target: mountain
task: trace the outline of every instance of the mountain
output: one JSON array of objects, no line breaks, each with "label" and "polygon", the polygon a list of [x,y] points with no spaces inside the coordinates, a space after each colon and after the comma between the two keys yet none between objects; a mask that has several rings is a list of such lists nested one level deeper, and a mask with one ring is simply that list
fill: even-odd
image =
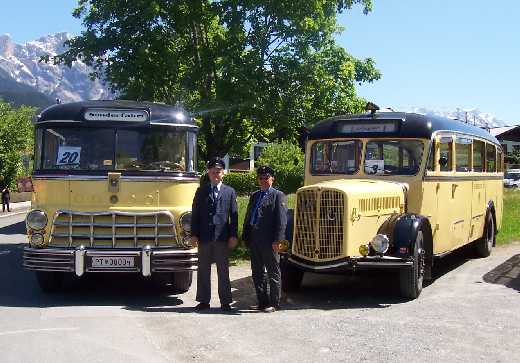
[{"label": "mountain", "polygon": [[34,106],[38,108],[44,108],[56,102],[51,97],[39,92],[33,87],[17,82],[13,79],[2,69],[0,69],[0,98],[5,101],[17,106],[25,105]]},{"label": "mountain", "polygon": [[[53,101],[58,98],[63,102],[70,102],[95,99],[112,99],[113,95],[109,90],[107,86],[98,80],[93,81],[88,77],[92,69],[80,61],[74,61],[71,68],[64,65],[55,65],[51,63],[40,62],[41,56],[48,55],[53,56],[65,51],[63,43],[71,37],[68,33],[59,33],[48,35],[22,45],[17,44],[12,41],[9,35],[0,35],[0,83],[0,91],[9,87],[13,87],[12,81],[30,87],[25,89],[27,93],[31,90],[35,92],[35,97],[42,99],[40,92]],[[5,93],[1,92],[6,100]]]},{"label": "mountain", "polygon": [[482,112],[478,108],[470,109],[458,108],[455,110],[449,111],[445,111],[433,110],[422,107],[411,107],[410,112],[422,114],[432,114],[460,120],[460,121],[464,122],[481,127],[485,127],[489,128],[506,126],[506,122],[499,119],[490,113]]}]

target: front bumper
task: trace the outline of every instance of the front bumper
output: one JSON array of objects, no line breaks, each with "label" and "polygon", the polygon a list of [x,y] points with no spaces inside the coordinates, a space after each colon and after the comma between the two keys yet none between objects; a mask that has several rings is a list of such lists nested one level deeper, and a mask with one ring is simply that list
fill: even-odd
[{"label": "front bumper", "polygon": [[[197,266],[198,258],[197,249],[190,249],[154,248],[147,246],[140,249],[92,249],[81,246],[76,248],[39,248],[25,247],[23,253],[23,265],[27,270],[72,272],[81,277],[86,272],[131,272],[140,273],[144,276],[149,276],[153,273],[168,272],[191,271],[197,270]],[[134,258],[134,267],[92,267],[92,257],[127,257]]]},{"label": "front bumper", "polygon": [[378,269],[401,268],[409,268],[413,266],[413,259],[385,256],[352,257],[347,257],[337,260],[326,262],[316,262],[306,260],[294,255],[283,256],[287,262],[298,267],[303,270],[314,272],[331,272],[361,269]]}]

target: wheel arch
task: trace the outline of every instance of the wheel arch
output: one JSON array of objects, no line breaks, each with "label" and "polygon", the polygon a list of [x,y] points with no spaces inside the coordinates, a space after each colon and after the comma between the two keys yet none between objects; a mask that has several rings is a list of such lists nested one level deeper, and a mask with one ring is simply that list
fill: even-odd
[{"label": "wheel arch", "polygon": [[[413,245],[415,242],[419,230],[423,230],[423,247],[425,250],[425,258],[426,266],[433,266],[433,235],[430,223],[427,217],[417,214],[404,214],[396,219],[393,234],[393,242],[397,255],[409,255],[410,251],[413,251]],[[405,254],[400,254],[401,247],[405,247],[409,251]]]}]

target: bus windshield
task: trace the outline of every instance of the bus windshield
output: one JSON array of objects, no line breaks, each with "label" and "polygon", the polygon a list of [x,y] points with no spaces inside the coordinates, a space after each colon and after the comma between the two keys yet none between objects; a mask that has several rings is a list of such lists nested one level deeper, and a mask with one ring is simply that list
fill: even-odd
[{"label": "bus windshield", "polygon": [[115,129],[113,128],[48,128],[41,131],[42,156],[40,169],[47,170],[76,170],[99,171],[106,170],[139,171],[188,172],[194,172],[196,141],[196,136],[194,132],[170,128]]},{"label": "bus windshield", "polygon": [[364,170],[366,174],[383,175],[414,175],[418,173],[420,168],[424,146],[422,141],[414,140],[371,140],[366,144],[365,161]]}]

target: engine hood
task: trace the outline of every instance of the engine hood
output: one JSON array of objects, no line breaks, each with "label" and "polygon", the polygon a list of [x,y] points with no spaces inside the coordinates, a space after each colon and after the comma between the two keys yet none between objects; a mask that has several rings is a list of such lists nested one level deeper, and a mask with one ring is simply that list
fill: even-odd
[{"label": "engine hood", "polygon": [[299,191],[321,189],[336,190],[341,191],[351,197],[359,197],[363,198],[376,196],[387,196],[406,195],[409,188],[408,183],[403,183],[391,181],[368,179],[350,179],[348,180],[330,180],[306,186],[299,189]]}]

